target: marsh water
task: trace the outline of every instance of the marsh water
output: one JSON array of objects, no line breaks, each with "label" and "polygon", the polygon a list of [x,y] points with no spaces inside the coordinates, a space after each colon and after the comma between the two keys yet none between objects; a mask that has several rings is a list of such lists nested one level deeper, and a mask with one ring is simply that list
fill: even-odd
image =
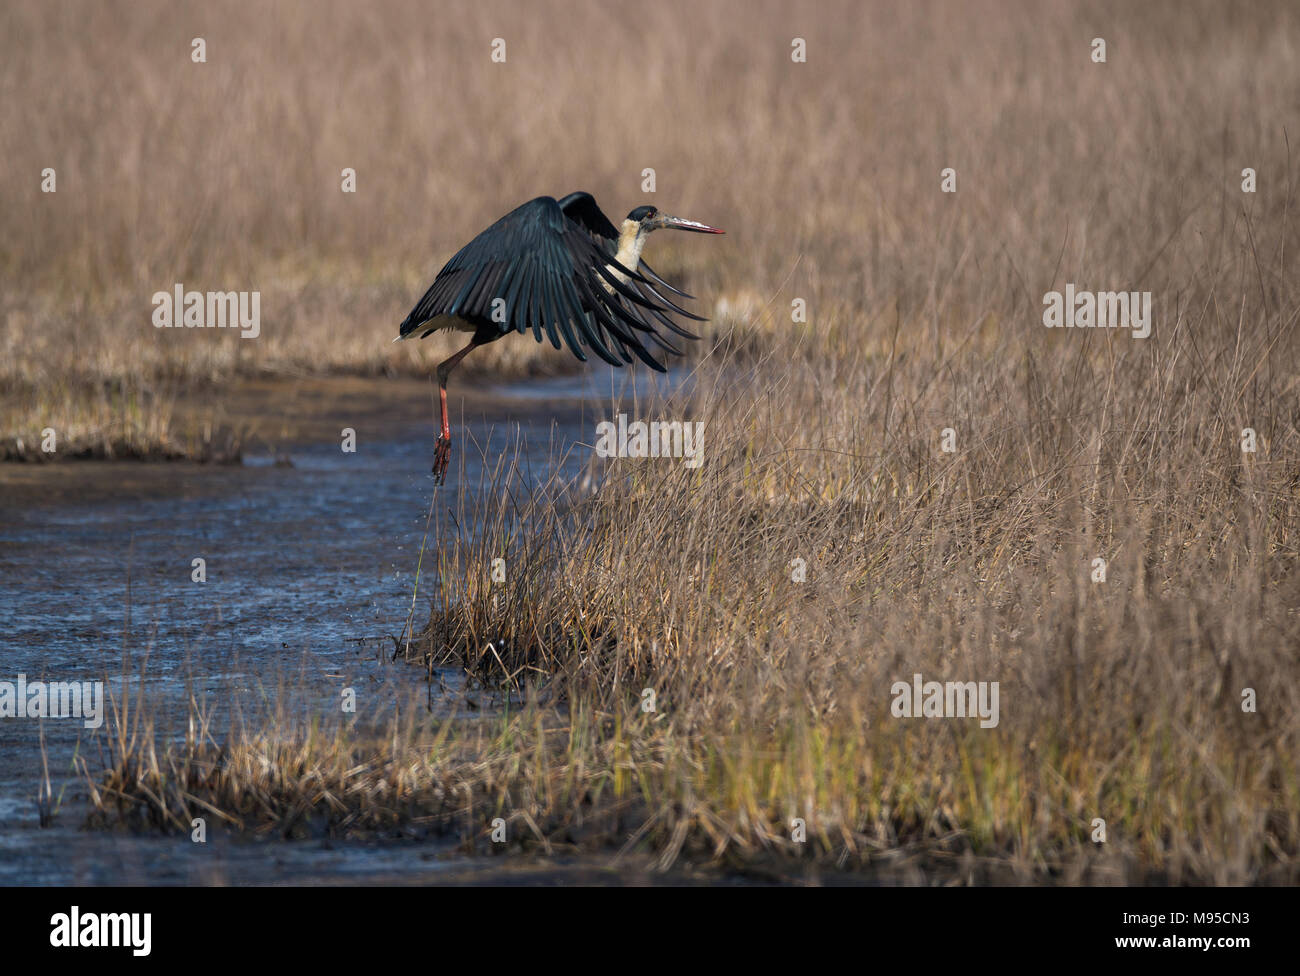
[{"label": "marsh water", "polygon": [[[301,423],[264,424],[237,465],[92,461],[8,466],[0,474],[0,681],[103,681],[106,697],[141,690],[160,725],[182,730],[192,699],[213,712],[217,729],[233,710],[246,713],[277,704],[304,716],[338,709],[341,688],[352,687],[375,703],[404,700],[427,689],[424,670],[392,659],[392,635],[401,635],[411,614],[416,569],[434,490],[429,470],[434,435],[427,385],[348,382],[295,388]],[[77,718],[0,718],[0,884],[416,882],[468,867],[439,842],[353,843],[327,839],[266,841],[214,836],[204,845],[179,837],[86,829],[86,790],[80,762],[94,770],[113,720],[107,701],[98,735]],[[588,459],[595,423],[678,380],[602,370],[466,395],[456,427],[451,470],[436,504],[451,508],[460,485],[472,485],[507,451],[526,478],[577,477]],[[281,385],[245,391],[254,413],[284,398]],[[41,827],[37,799],[47,771],[56,815]],[[418,628],[428,616],[428,596],[421,592],[413,615]],[[342,450],[342,427],[356,431],[355,452]],[[457,675],[447,673],[443,685],[456,688]]]}]

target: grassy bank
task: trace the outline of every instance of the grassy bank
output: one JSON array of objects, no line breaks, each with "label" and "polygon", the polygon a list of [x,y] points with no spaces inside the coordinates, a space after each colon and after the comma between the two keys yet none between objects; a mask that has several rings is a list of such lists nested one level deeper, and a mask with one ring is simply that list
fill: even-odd
[{"label": "grassy bank", "polygon": [[[513,692],[524,703],[483,720],[408,718],[378,730],[364,724],[305,735],[276,723],[168,748],[147,741],[116,754],[100,792],[100,818],[176,828],[198,809],[218,810],[245,829],[456,833],[470,849],[491,850],[491,820],[502,817],[515,847],[708,860],[741,870],[766,870],[794,858],[869,874],[922,863],[933,877],[1236,883],[1300,878],[1300,722],[1294,671],[1300,632],[1297,549],[1300,407],[1288,389],[1292,374],[1268,366],[1296,351],[1282,321],[1262,313],[1242,331],[1210,310],[1197,329],[1170,324],[1146,342],[1111,333],[1072,333],[1031,348],[1011,331],[980,327],[952,356],[936,357],[920,329],[902,328],[892,358],[840,348],[830,377],[819,346],[777,361],[704,368],[690,402],[647,405],[645,416],[707,418],[706,463],[694,472],[678,461],[611,460],[592,470],[592,488],[524,484],[504,458],[497,479],[437,500],[424,582],[435,608],[409,654],[417,662],[465,668],[481,687]],[[924,680],[999,682],[999,724],[893,716],[894,683]],[[1240,429],[1257,424],[1258,451],[1241,452]],[[940,451],[942,428],[956,429],[957,451]],[[806,843],[791,840],[794,819],[807,824]],[[505,582],[491,582],[495,558],[504,558]]]}]

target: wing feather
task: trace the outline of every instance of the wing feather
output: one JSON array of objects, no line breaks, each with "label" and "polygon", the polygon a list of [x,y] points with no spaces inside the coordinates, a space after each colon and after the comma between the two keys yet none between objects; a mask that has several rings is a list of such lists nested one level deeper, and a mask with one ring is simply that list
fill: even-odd
[{"label": "wing feather", "polygon": [[[637,359],[659,372],[665,367],[650,354],[650,347],[680,356],[669,335],[697,338],[673,321],[674,314],[704,322],[666,297],[655,286],[686,298],[641,261],[635,269],[624,268],[614,259],[617,232],[588,193],[574,193],[560,201],[543,196],[522,205],[479,234],[448,261],[400,327],[400,337],[430,333],[443,324],[428,325],[446,316],[459,317],[487,335],[531,331],[537,342],[547,338],[557,349],[566,346],[580,360],[587,361],[587,349],[611,365],[619,366]],[[495,300],[504,300],[504,321],[493,321]]]}]

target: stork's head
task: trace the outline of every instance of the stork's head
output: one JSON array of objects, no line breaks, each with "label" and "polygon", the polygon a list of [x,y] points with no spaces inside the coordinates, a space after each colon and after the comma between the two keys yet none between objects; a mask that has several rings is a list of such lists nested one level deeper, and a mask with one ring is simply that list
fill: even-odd
[{"label": "stork's head", "polygon": [[723,234],[723,230],[696,221],[664,214],[655,207],[646,205],[635,208],[628,214],[627,221],[635,224],[640,235],[662,228],[671,228],[702,233]]},{"label": "stork's head", "polygon": [[[621,227],[616,255],[616,260],[620,267],[626,269],[636,269],[645,242],[650,231],[666,227],[703,233],[722,234],[722,230],[698,222],[661,213],[656,207],[646,205],[636,208],[630,212]],[[623,272],[616,269],[615,274],[623,279]]]}]

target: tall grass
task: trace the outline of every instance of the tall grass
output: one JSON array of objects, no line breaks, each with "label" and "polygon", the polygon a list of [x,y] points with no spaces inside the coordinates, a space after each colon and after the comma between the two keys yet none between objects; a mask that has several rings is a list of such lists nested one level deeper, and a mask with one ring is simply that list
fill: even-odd
[{"label": "tall grass", "polygon": [[[506,819],[514,846],[649,854],[665,866],[686,855],[753,872],[809,860],[844,870],[897,873],[907,864],[946,879],[1238,883],[1297,879],[1299,704],[1294,678],[1300,635],[1296,540],[1300,406],[1248,379],[1265,345],[1293,350],[1291,339],[1235,336],[1222,320],[1200,333],[1170,327],[1147,342],[1095,334],[1035,355],[1006,341],[960,353],[948,367],[925,355],[878,361],[843,350],[835,383],[819,381],[819,350],[790,361],[760,360],[740,385],[733,369],[704,370],[690,404],[647,405],[645,415],[708,417],[707,463],[695,472],[674,461],[612,460],[593,472],[594,487],[530,483],[508,464],[453,504],[438,499],[431,620],[409,655],[432,665],[463,667],[479,686],[506,691],[517,704],[477,721],[409,712],[385,726],[335,726],[306,736],[281,722],[168,750],[127,749],[111,762],[100,817],[165,825],[209,804],[251,827],[297,833],[307,822],[342,834],[452,831],[469,849],[488,850],[492,819]],[[963,719],[902,719],[891,716],[892,685],[919,672],[928,680],[999,681],[1001,705],[996,729]],[[1237,427],[1259,417],[1261,449],[1242,454]],[[937,452],[940,425],[959,429],[957,453]],[[978,420],[947,420],[970,401],[985,405]],[[796,817],[808,825],[807,843],[791,840]],[[792,580],[793,559],[807,561],[807,580]],[[1093,581],[1096,557],[1108,562],[1105,582]],[[1106,821],[1106,843],[1092,842],[1097,819]],[[504,559],[505,582],[491,580],[496,558]],[[1242,709],[1245,689],[1257,696],[1257,711]]]},{"label": "tall grass", "polygon": [[[49,424],[83,441],[108,428],[146,446],[166,437],[116,416],[102,391],[116,388],[164,406],[177,396],[219,398],[232,377],[249,372],[427,372],[455,339],[391,345],[396,325],[442,262],[473,233],[523,199],[586,187],[615,215],[643,202],[642,169],[656,169],[657,204],[728,227],[725,240],[657,234],[649,257],[696,293],[718,302],[717,326],[739,343],[755,340],[754,312],[806,298],[819,339],[884,352],[901,322],[945,354],[977,320],[1025,323],[1043,290],[1064,279],[1159,289],[1162,310],[1188,309],[1187,288],[1255,274],[1242,250],[1252,222],[1260,255],[1277,252],[1290,186],[1286,125],[1297,99],[1297,15],[1290,5],[1001,3],[993,14],[969,4],[655,4],[632,10],[575,1],[543,17],[521,3],[246,4],[218,0],[198,10],[162,3],[8,3],[0,14],[0,147],[8,174],[0,184],[0,440],[33,440]],[[190,288],[262,291],[263,336],[153,329],[150,296],[179,282]],[[562,367],[529,339],[514,339],[475,353],[461,378]],[[780,344],[792,339],[787,315],[761,316]],[[1257,168],[1260,192],[1246,198],[1238,190],[1242,167]],[[1110,43],[1105,66],[1089,61],[1089,41],[1100,34]],[[941,168],[957,169],[958,193],[938,193]],[[358,171],[358,193],[339,192],[343,167]],[[808,63],[790,61],[792,37],[808,41]],[[207,41],[207,64],[190,61],[192,37]],[[44,167],[57,170],[58,192],[39,192]],[[493,63],[490,43],[505,38],[507,62]]]},{"label": "tall grass", "polygon": [[[451,718],[306,738],[281,729],[172,751],[160,769],[124,755],[109,780],[125,800],[102,813],[154,822],[184,818],[191,796],[290,834],[308,816],[343,834],[424,824],[486,851],[492,818],[506,819],[513,840],[539,850],[641,851],[667,865],[686,855],[752,871],[809,858],[838,869],[894,872],[917,859],[931,878],[1243,883],[1297,878],[1300,721],[1295,681],[1300,405],[1257,377],[1295,353],[1292,336],[1263,322],[1248,330],[1211,311],[1197,328],[1168,322],[1146,342],[1111,333],[1078,333],[1032,352],[1020,337],[985,330],[944,361],[905,338],[888,358],[840,350],[795,346],[793,357],[703,364],[689,402],[647,404],[639,415],[707,418],[707,462],[696,472],[675,461],[613,460],[592,471],[593,488],[534,484],[504,463],[492,481],[437,504],[434,612],[411,657],[465,668],[480,685],[508,690],[528,705],[477,723]],[[999,681],[1000,723],[892,717],[892,685],[919,673],[929,680]],[[1240,451],[1240,428],[1255,424],[1257,453]],[[959,433],[954,455],[938,451],[943,426]],[[809,825],[806,844],[791,840],[796,818]],[[792,579],[795,558],[807,562],[807,580]],[[1094,580],[1094,558],[1107,560],[1105,582]],[[1106,843],[1092,842],[1097,820],[1106,821]],[[504,559],[505,582],[491,580],[496,558]]]}]

